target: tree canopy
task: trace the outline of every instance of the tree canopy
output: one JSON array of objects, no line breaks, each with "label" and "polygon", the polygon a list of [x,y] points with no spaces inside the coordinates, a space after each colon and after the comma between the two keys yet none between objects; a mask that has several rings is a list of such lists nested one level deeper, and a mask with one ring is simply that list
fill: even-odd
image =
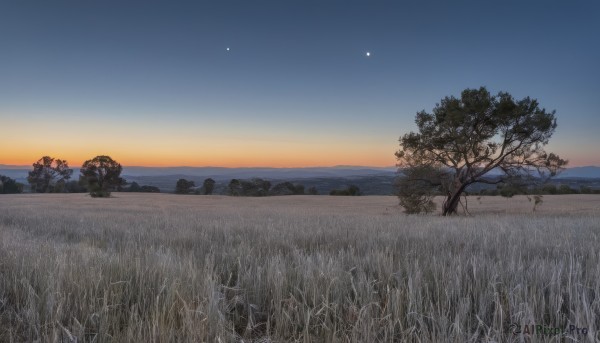
[{"label": "tree canopy", "polygon": [[31,187],[32,192],[43,193],[51,192],[55,191],[55,187],[58,184],[62,184],[70,178],[74,170],[70,169],[66,160],[56,159],[49,156],[44,156],[34,163],[33,164],[33,170],[29,172],[27,180]]},{"label": "tree canopy", "polygon": [[110,196],[110,191],[115,189],[125,184],[125,180],[120,177],[122,170],[122,166],[110,157],[104,155],[100,155],[84,162],[80,171],[86,183],[91,196],[96,197],[103,197]]},{"label": "tree canopy", "polygon": [[[459,98],[451,96],[443,98],[430,113],[423,111],[417,113],[416,120],[418,132],[410,132],[399,138],[400,148],[396,153],[399,169],[407,171],[401,178],[424,181],[431,188],[439,188],[446,196],[442,212],[445,215],[456,213],[460,198],[467,187],[474,183],[493,183],[506,182],[512,178],[544,178],[556,175],[568,162],[557,155],[544,150],[557,126],[555,111],[547,111],[539,106],[538,101],[527,97],[516,101],[509,93],[501,92],[494,96],[484,87],[477,89],[465,89]],[[420,168],[427,171],[427,177],[421,177],[420,173],[410,172],[411,168]],[[492,180],[486,176],[492,171],[500,173],[501,177]],[[433,170],[436,177],[431,177]]]},{"label": "tree canopy", "polygon": [[203,190],[204,195],[209,195],[213,194],[214,189],[216,184],[215,180],[211,178],[208,178],[204,180],[202,188]]},{"label": "tree canopy", "polygon": [[175,193],[178,194],[190,194],[195,186],[195,182],[191,180],[181,179],[179,179],[176,184]]},{"label": "tree canopy", "polygon": [[22,184],[11,178],[7,176],[0,175],[0,194],[11,194],[22,193],[23,191],[23,184]]}]

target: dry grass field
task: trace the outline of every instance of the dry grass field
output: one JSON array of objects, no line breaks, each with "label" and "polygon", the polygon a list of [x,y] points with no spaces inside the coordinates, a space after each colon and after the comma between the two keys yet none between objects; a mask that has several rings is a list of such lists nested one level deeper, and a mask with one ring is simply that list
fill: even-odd
[{"label": "dry grass field", "polygon": [[[394,197],[352,197],[306,196],[256,198],[115,193],[111,199],[93,199],[83,194],[0,195],[0,342],[437,342],[595,342],[600,335],[600,195],[544,196],[544,203],[532,214],[532,204],[525,197],[468,199],[471,216],[444,218],[437,215],[405,216]],[[513,333],[514,325],[542,325],[546,332]]]}]

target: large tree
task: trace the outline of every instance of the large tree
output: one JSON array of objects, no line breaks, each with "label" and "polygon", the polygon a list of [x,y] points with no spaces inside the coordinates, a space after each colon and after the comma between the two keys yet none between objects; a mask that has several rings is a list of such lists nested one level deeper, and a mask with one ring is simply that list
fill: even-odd
[{"label": "large tree", "polygon": [[[433,187],[440,187],[445,196],[442,215],[456,214],[461,196],[469,185],[476,183],[486,183],[495,184],[516,179],[528,178],[532,179],[552,177],[568,163],[555,154],[546,152],[544,148],[557,127],[555,111],[547,111],[539,106],[538,101],[527,97],[516,101],[509,93],[501,92],[494,96],[485,88],[479,89],[465,89],[459,98],[451,96],[443,98],[430,113],[423,111],[417,113],[416,118],[418,132],[410,132],[400,138],[400,148],[396,153],[400,170],[408,170],[402,178],[413,177],[412,181],[418,181]],[[426,171],[426,177],[419,177],[419,173],[413,172],[418,168]],[[501,175],[489,176],[492,171]]]},{"label": "large tree", "polygon": [[42,193],[53,192],[57,184],[66,182],[71,176],[74,170],[70,169],[66,160],[56,159],[49,156],[44,156],[33,164],[33,170],[29,172],[27,180],[30,183],[32,192]]},{"label": "large tree", "polygon": [[125,184],[125,180],[120,177],[122,170],[122,166],[117,162],[108,156],[101,155],[89,160],[85,161],[81,168],[81,172],[92,197],[103,197],[110,196],[110,191],[116,189]]}]

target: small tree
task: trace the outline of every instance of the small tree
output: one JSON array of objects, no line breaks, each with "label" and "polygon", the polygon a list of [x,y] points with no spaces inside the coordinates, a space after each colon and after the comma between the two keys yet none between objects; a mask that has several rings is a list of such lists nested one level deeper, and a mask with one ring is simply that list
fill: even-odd
[{"label": "small tree", "polygon": [[314,186],[312,186],[308,188],[307,193],[310,195],[317,195],[319,194],[317,188]]},{"label": "small tree", "polygon": [[15,194],[22,193],[23,191],[23,184],[15,181],[15,180],[7,176],[0,175],[0,194]]},{"label": "small tree", "polygon": [[183,179],[179,179],[176,184],[175,193],[178,194],[190,194],[195,186],[195,185],[194,181],[190,180]]},{"label": "small tree", "polygon": [[212,178],[208,178],[204,180],[202,188],[203,188],[204,194],[205,195],[212,195],[215,187],[216,182]]},{"label": "small tree", "polygon": [[348,188],[340,190],[335,189],[331,190],[329,194],[335,196],[357,196],[361,195],[360,188],[355,185],[350,185]]},{"label": "small tree", "polygon": [[91,196],[94,197],[109,197],[112,190],[125,184],[125,180],[120,177],[122,170],[122,166],[117,162],[108,156],[101,155],[89,160],[85,161],[81,168],[81,172]]},{"label": "small tree", "polygon": [[64,184],[71,177],[73,170],[69,168],[67,161],[53,158],[49,156],[44,156],[33,164],[33,170],[29,172],[27,180],[30,183],[32,192],[43,193],[54,192],[56,184],[61,182]]},{"label": "small tree", "polygon": [[431,166],[416,166],[407,168],[402,171],[403,175],[396,180],[395,185],[398,191],[399,203],[404,208],[404,212],[408,214],[427,213],[434,211],[436,206],[433,200],[435,195],[439,192],[441,184],[437,176],[441,174],[441,171]]},{"label": "small tree", "polygon": [[136,181],[132,182],[127,190],[129,192],[140,192],[141,190],[141,189],[140,185],[136,182],[134,182]]},{"label": "small tree", "polygon": [[[446,97],[429,113],[422,111],[416,114],[417,132],[410,132],[400,138],[400,150],[395,153],[401,169],[422,166],[434,167],[443,172],[438,177],[445,199],[442,210],[443,215],[455,214],[461,197],[469,185],[476,183],[487,183],[498,184],[516,176],[528,176],[546,178],[554,176],[567,165],[567,161],[552,153],[547,153],[543,148],[549,141],[557,126],[554,111],[549,112],[539,107],[537,100],[528,97],[517,101],[509,93],[501,92],[493,97],[483,86],[480,89],[467,89],[463,91],[460,98]],[[486,176],[492,171],[502,172],[502,177],[491,179]]]},{"label": "small tree", "polygon": [[243,195],[243,191],[242,189],[241,182],[237,179],[232,179],[228,185],[228,194],[232,196],[239,196]]}]

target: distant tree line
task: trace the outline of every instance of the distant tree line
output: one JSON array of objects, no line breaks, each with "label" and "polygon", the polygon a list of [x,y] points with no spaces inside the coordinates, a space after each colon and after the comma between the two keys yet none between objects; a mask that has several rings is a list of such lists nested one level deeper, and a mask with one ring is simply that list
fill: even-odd
[{"label": "distant tree line", "polygon": [[[270,181],[259,178],[254,178],[249,180],[237,179],[231,179],[222,194],[233,196],[260,197],[265,196],[300,195],[318,195],[319,193],[316,187],[313,186],[306,189],[304,185],[287,181],[278,183],[273,186]],[[175,194],[181,194],[211,195],[215,193],[216,181],[211,178],[204,179],[203,186],[198,187],[193,180],[179,179],[175,186]],[[335,195],[361,195],[357,186],[351,186],[345,190],[334,190]]]},{"label": "distant tree line", "polygon": [[506,184],[504,185],[499,185],[494,189],[483,189],[479,191],[479,195],[496,196],[511,197],[517,195],[549,195],[572,194],[600,194],[600,189],[593,189],[584,185],[580,186],[579,189],[574,188],[566,184],[554,185],[556,184],[548,184],[537,187],[521,187],[510,184]]},{"label": "distant tree line", "polygon": [[[93,197],[109,197],[112,191],[135,192],[161,192],[157,187],[149,186],[141,186],[135,182],[128,185],[125,179],[121,178],[122,165],[109,156],[100,155],[84,162],[80,169],[78,180],[70,180],[73,174],[67,161],[47,156],[42,157],[32,165],[33,169],[28,174],[27,181],[30,186],[31,192],[38,193],[83,193],[88,192]],[[23,185],[16,183],[10,178],[2,177],[2,188],[0,192],[6,192],[19,193],[23,191]]]},{"label": "distant tree line", "polygon": [[335,189],[330,191],[330,195],[337,196],[357,196],[361,195],[360,189],[355,185],[351,185],[344,189],[339,190]]},{"label": "distant tree line", "polygon": [[[79,174],[76,180],[72,179],[74,170],[69,167],[68,161],[48,156],[44,156],[32,164],[32,170],[28,172],[27,180],[32,193],[88,193],[93,197],[108,197],[113,192],[134,192],[159,193],[160,189],[154,186],[140,185],[136,182],[128,183],[121,175],[123,168],[121,164],[106,155],[99,155],[84,162],[79,170]],[[304,185],[287,181],[278,183],[273,186],[270,181],[259,178],[254,178],[249,180],[235,179],[231,180],[222,194],[234,196],[249,196],[253,197],[291,195],[319,195],[318,189],[313,186],[306,189]],[[186,194],[209,195],[214,194],[217,182],[213,179],[208,177],[199,188],[193,180],[180,179],[175,183],[175,194]],[[24,192],[24,185],[6,176],[0,175],[0,194],[19,193]],[[362,194],[356,185],[351,185],[345,189],[333,189],[329,195],[357,196]]]}]

